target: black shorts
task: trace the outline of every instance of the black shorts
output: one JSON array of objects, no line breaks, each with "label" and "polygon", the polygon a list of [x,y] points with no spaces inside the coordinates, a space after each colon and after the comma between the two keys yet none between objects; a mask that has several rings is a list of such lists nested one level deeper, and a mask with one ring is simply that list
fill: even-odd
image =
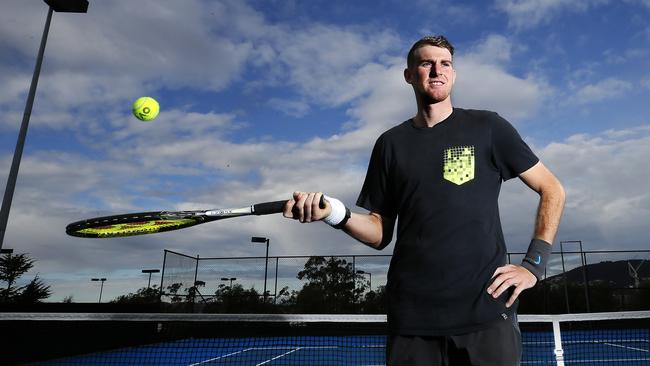
[{"label": "black shorts", "polygon": [[387,353],[387,366],[417,366],[421,365],[432,366],[468,366],[472,365],[489,366],[516,366],[520,364],[522,348],[521,343],[521,335],[515,314],[511,317],[498,321],[488,328],[471,333],[449,336],[415,336],[393,335],[388,336]]}]

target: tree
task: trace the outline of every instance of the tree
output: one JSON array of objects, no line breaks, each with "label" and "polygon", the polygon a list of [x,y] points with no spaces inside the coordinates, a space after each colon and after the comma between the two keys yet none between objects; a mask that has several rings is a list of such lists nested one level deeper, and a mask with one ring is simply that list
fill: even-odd
[{"label": "tree", "polygon": [[46,285],[36,274],[35,278],[30,281],[29,284],[21,288],[22,292],[16,297],[16,302],[21,303],[33,303],[40,302],[40,300],[48,298],[51,294],[50,286]]},{"label": "tree", "polygon": [[7,282],[6,294],[13,294],[12,287],[16,280],[31,269],[34,264],[34,260],[30,258],[25,254],[12,255],[11,252],[0,257],[0,280]]},{"label": "tree", "polygon": [[35,260],[31,258],[25,253],[15,255],[8,253],[0,257],[0,281],[6,282],[6,288],[0,289],[0,302],[11,302],[32,303],[39,302],[49,297],[51,294],[50,286],[48,286],[36,275],[27,285],[19,287],[14,286],[17,280],[34,266]]},{"label": "tree", "polygon": [[153,303],[157,303],[159,300],[159,291],[155,285],[151,287],[144,287],[139,289],[134,293],[130,293],[126,295],[121,295],[111,301],[111,303],[126,304],[134,304]]},{"label": "tree", "polygon": [[182,283],[174,283],[167,286],[168,294],[166,295],[171,297],[171,303],[178,303],[183,301],[183,297],[177,292],[182,288]]},{"label": "tree", "polygon": [[215,292],[215,302],[216,306],[221,312],[232,313],[253,313],[262,310],[264,306],[263,296],[253,288],[248,289],[244,289],[241,284],[236,284],[231,287],[221,284]]},{"label": "tree", "polygon": [[385,314],[387,310],[386,307],[387,302],[386,295],[386,290],[385,286],[378,286],[377,291],[371,291],[367,292],[361,302],[361,307],[360,312],[364,314]]},{"label": "tree", "polygon": [[332,257],[328,259],[318,256],[311,256],[305,264],[303,270],[298,273],[297,278],[308,281],[296,295],[296,307],[299,312],[310,313],[347,313],[354,312],[357,307],[363,293],[366,289],[365,281],[357,281],[362,278],[359,274],[356,274],[352,265],[343,259]]}]

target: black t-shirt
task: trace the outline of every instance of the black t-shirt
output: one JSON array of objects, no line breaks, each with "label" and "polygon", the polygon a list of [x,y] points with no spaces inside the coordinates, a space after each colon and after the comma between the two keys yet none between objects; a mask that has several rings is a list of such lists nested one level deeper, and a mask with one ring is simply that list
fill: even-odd
[{"label": "black t-shirt", "polygon": [[505,308],[508,292],[495,300],[485,291],[495,270],[506,263],[506,249],[499,216],[498,201],[501,182],[516,176],[535,165],[539,160],[509,123],[494,112],[454,108],[452,114],[445,120],[430,128],[416,128],[411,119],[383,133],[375,144],[362,190],[356,204],[366,209],[397,220],[397,240],[390,266],[387,283],[389,328],[392,333],[416,335],[445,335],[463,333],[481,329],[511,311]]}]

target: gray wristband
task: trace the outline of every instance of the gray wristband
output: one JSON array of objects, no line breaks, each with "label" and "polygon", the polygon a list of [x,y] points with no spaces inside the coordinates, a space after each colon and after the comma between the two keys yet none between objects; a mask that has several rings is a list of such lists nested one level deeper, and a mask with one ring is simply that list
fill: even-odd
[{"label": "gray wristband", "polygon": [[552,248],[551,244],[539,239],[532,239],[527,252],[522,262],[521,266],[527,269],[536,276],[538,280],[541,280],[544,275],[547,262],[550,256]]}]

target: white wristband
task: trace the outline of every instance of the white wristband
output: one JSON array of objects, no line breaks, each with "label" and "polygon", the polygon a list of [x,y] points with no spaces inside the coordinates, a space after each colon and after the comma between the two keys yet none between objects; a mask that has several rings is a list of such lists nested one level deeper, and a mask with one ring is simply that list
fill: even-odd
[{"label": "white wristband", "polygon": [[346,212],[346,207],[342,202],[337,199],[324,195],[325,199],[328,201],[331,206],[331,213],[327,217],[323,218],[324,222],[331,226],[335,226],[339,224],[344,220]]}]

